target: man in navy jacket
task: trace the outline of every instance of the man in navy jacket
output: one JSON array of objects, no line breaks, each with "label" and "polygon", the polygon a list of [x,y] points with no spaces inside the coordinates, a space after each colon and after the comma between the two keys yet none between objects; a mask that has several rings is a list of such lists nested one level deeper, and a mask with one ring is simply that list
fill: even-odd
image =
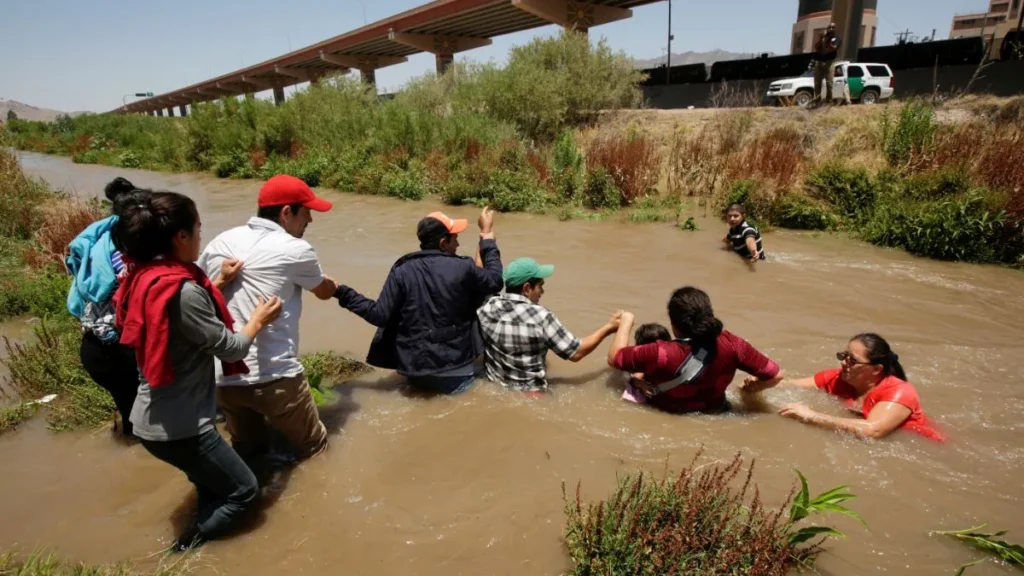
[{"label": "man in navy jacket", "polygon": [[454,220],[439,212],[434,212],[419,222],[417,230],[421,250],[405,255],[394,264],[376,301],[366,298],[350,287],[340,285],[335,293],[340,305],[378,328],[367,356],[367,363],[380,368],[393,369],[407,378],[411,385],[424,390],[449,394],[461,393],[474,383],[474,361],[484,350],[476,312],[486,298],[501,291],[503,284],[500,254],[493,233],[494,213],[485,207],[478,221],[480,232],[478,261],[455,254],[459,246],[458,235],[468,228],[468,220]]}]

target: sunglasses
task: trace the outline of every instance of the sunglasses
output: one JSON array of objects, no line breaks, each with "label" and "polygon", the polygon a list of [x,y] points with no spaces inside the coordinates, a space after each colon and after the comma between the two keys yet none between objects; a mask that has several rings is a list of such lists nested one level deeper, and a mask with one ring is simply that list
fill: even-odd
[{"label": "sunglasses", "polygon": [[858,360],[850,353],[846,351],[836,352],[836,357],[842,364],[850,366],[861,365],[870,365],[874,363],[870,362],[863,362]]}]

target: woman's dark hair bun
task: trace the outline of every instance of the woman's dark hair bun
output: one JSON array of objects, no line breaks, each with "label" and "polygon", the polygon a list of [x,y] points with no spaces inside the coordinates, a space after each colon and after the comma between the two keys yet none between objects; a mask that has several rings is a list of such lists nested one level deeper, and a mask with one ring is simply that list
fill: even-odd
[{"label": "woman's dark hair bun", "polygon": [[152,191],[143,189],[134,189],[119,194],[112,199],[113,207],[112,211],[114,215],[121,217],[130,212],[134,213],[149,210],[152,199]]},{"label": "woman's dark hair bun", "polygon": [[180,230],[191,233],[198,220],[198,213],[194,202],[186,196],[174,192],[137,189],[129,193],[118,196],[114,204],[114,213],[118,218],[112,229],[111,234],[115,246],[121,253],[138,262],[148,262],[162,255],[169,255],[173,248],[173,239]]},{"label": "woman's dark hair bun", "polygon": [[106,185],[104,191],[106,198],[112,203],[116,201],[119,196],[130,193],[136,189],[135,185],[126,179],[121,177],[117,177]]}]

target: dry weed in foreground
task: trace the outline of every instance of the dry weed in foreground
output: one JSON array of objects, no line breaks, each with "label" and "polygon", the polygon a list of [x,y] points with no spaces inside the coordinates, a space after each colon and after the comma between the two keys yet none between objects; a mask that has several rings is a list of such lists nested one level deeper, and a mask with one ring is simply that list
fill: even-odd
[{"label": "dry weed in foreground", "polygon": [[[563,487],[567,525],[565,539],[577,576],[658,576],[666,574],[713,576],[783,576],[798,567],[812,568],[825,537],[843,535],[832,528],[819,526],[795,527],[812,513],[836,512],[860,519],[842,503],[855,497],[844,486],[826,492],[813,499],[809,496],[806,480],[800,474],[801,490],[791,492],[782,507],[773,511],[764,507],[757,487],[752,482],[753,462],[747,467],[738,453],[731,461],[698,466],[699,453],[676,478],[664,477],[661,481],[646,479],[643,473],[625,475],[609,500],[583,504],[578,484],[574,501],[569,499]],[[738,491],[732,485],[745,470],[745,480]]]}]

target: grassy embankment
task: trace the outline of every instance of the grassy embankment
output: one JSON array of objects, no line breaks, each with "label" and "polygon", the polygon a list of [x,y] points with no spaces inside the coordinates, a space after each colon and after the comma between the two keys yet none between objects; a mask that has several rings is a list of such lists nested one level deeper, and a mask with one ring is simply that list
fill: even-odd
[{"label": "grassy embankment", "polygon": [[573,34],[513,48],[506,67],[470,64],[441,77],[428,76],[411,82],[392,100],[383,101],[352,79],[337,78],[299,92],[279,108],[263,100],[228,99],[195,107],[189,118],[89,115],[48,124],[16,121],[9,125],[20,148],[72,156],[76,162],[177,171],[208,171],[227,178],[261,178],[288,172],[314,185],[416,201],[431,194],[450,204],[487,203],[503,211],[551,212],[563,219],[617,216],[635,222],[678,221],[697,205],[714,218],[729,200],[745,201],[761,225],[803,229],[848,231],[871,242],[934,258],[1020,264],[1024,255],[1024,146],[1024,98],[995,103],[960,99],[936,109],[923,102],[809,112],[778,109],[600,113],[639,105],[639,77],[627,57]]},{"label": "grassy embankment", "polygon": [[0,554],[0,576],[179,576],[195,573],[194,558],[179,558],[172,562],[159,562],[156,566],[144,569],[127,563],[99,566],[89,566],[65,560],[55,555],[44,552],[38,552],[25,556],[18,556],[12,553]]},{"label": "grassy embankment", "polygon": [[[105,206],[50,189],[44,182],[26,177],[13,154],[7,149],[0,133],[0,285],[0,321],[22,318],[39,319],[30,342],[13,342],[6,338],[3,362],[10,372],[8,380],[17,398],[0,398],[0,434],[36,414],[37,406],[30,402],[49,394],[58,394],[58,399],[47,407],[49,426],[56,431],[94,427],[110,419],[114,406],[107,392],[95,384],[81,366],[79,355],[81,336],[78,321],[67,312],[65,303],[71,282],[62,263],[67,245],[86,226],[107,213]],[[367,369],[364,365],[332,353],[318,353],[302,358],[307,366],[314,397],[320,405],[329,397],[328,386]]]}]

